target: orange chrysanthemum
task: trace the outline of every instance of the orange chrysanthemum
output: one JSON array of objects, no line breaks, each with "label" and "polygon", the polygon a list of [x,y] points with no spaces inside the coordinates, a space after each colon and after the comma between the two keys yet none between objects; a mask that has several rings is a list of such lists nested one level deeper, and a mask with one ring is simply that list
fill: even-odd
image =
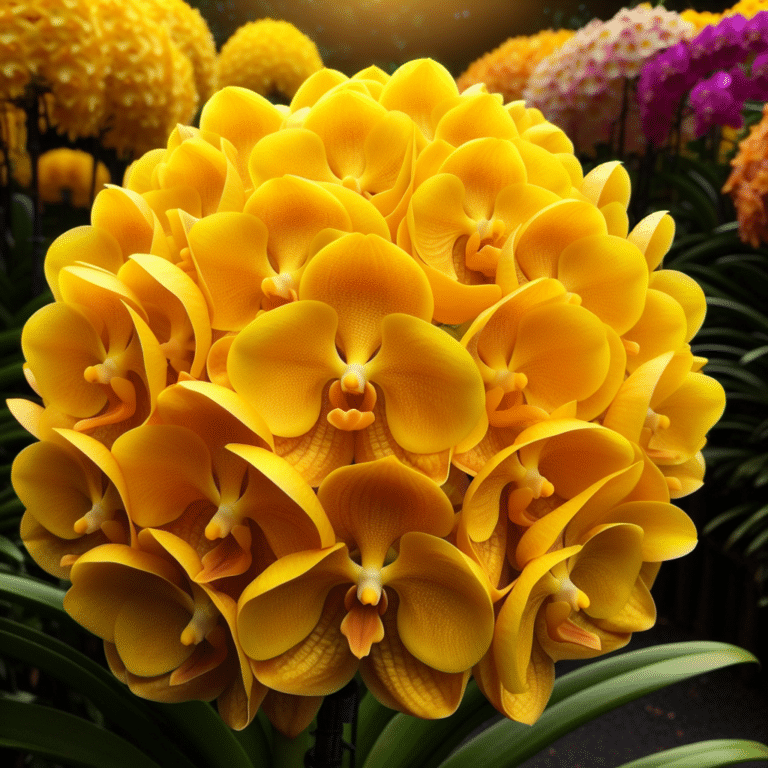
[{"label": "orange chrysanthemum", "polygon": [[739,152],[731,162],[733,169],[722,191],[731,194],[738,212],[739,232],[742,241],[750,243],[754,247],[758,247],[761,242],[768,242],[768,104],[763,108],[763,118],[759,123],[751,128],[750,133],[739,145]]},{"label": "orange chrysanthemum", "polygon": [[512,37],[495,49],[473,62],[456,81],[461,92],[478,83],[484,83],[490,92],[501,93],[505,102],[521,99],[523,91],[532,72],[540,61],[555,51],[575,34],[572,30],[544,30],[534,35]]}]

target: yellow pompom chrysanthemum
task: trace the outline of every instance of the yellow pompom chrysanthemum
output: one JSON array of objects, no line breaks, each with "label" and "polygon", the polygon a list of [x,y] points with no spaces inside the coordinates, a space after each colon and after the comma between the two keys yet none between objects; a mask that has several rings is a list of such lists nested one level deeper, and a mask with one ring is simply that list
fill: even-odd
[{"label": "yellow pompom chrysanthemum", "polygon": [[262,19],[240,27],[223,46],[219,55],[219,86],[235,85],[248,88],[265,96],[276,93],[291,99],[301,84],[312,74],[323,67],[322,59],[314,42],[289,22],[269,19]]},{"label": "yellow pompom chrysanthemum", "polygon": [[34,95],[51,94],[46,103],[50,109],[49,120],[56,129],[72,138],[95,134],[103,110],[105,62],[99,25],[90,0],[7,0],[0,5],[0,100],[19,100],[31,86]]},{"label": "yellow pompom chrysanthemum", "polygon": [[137,155],[164,144],[165,138],[176,123],[191,120],[197,105],[191,64],[175,46],[166,30],[152,21],[140,0],[98,0],[94,8],[103,32],[103,46],[109,61],[109,69],[106,75],[106,101],[102,122],[102,141],[105,146],[114,148],[123,156]]},{"label": "yellow pompom chrysanthemum", "polygon": [[143,0],[151,19],[166,27],[175,45],[190,59],[194,72],[194,80],[199,102],[205,102],[215,92],[217,84],[217,56],[215,42],[207,23],[198,10],[192,7],[182,0]]}]

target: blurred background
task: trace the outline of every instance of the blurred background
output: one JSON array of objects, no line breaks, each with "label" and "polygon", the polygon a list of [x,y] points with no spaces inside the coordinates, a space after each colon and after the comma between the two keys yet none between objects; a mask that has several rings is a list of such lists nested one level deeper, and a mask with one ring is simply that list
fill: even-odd
[{"label": "blurred background", "polygon": [[[542,4],[541,0],[359,0],[353,2],[329,2],[313,0],[191,0],[189,4],[198,8],[210,26],[219,48],[237,28],[246,22],[265,17],[288,20],[315,41],[326,66],[337,69],[349,75],[371,64],[375,64],[390,72],[398,65],[413,58],[428,56],[437,59],[456,76],[479,56],[499,45],[510,36],[532,34],[546,28],[564,28],[577,29],[595,17],[607,20],[623,7],[631,7],[638,3],[615,0],[591,0],[579,3],[572,0],[551,0]],[[714,0],[702,0],[694,5],[696,10],[722,12],[725,4]],[[685,0],[670,0],[664,4],[667,9],[681,11],[693,6]]]}]

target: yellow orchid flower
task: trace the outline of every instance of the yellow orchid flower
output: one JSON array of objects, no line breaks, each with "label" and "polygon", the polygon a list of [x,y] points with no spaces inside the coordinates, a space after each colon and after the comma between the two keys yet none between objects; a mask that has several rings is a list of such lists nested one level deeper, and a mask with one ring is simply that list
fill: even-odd
[{"label": "yellow orchid flower", "polygon": [[[694,357],[686,346],[678,352],[667,352],[638,366],[624,381],[602,419],[603,425],[620,433],[640,446],[654,463],[663,466],[672,496],[676,498],[691,492],[700,486],[703,473],[698,455],[705,442],[705,434],[720,418],[725,407],[725,393],[721,384],[714,379],[693,370]],[[681,464],[681,479],[676,479],[675,468]]]},{"label": "yellow orchid flower", "polygon": [[[304,440],[312,456],[311,482],[316,485],[327,472],[369,451],[376,458],[401,450],[414,455],[446,453],[467,436],[482,415],[483,402],[481,378],[469,355],[455,340],[431,324],[432,296],[424,274],[408,255],[378,236],[357,234],[344,235],[318,251],[303,272],[297,300],[258,316],[233,339],[228,358],[228,375],[235,390],[258,409],[275,437]],[[378,420],[376,406],[386,412],[386,431],[366,432]],[[448,466],[446,462],[439,483],[447,476]],[[292,443],[285,454],[291,459]]]},{"label": "yellow orchid flower", "polygon": [[166,361],[157,341],[146,323],[146,316],[137,296],[112,273],[94,267],[75,266],[64,268],[59,274],[59,286],[63,300],[43,307],[26,323],[22,335],[22,348],[37,390],[47,404],[79,419],[74,428],[85,432],[104,426],[121,430],[146,420],[153,411],[157,396],[166,383]]},{"label": "yellow orchid flower", "polygon": [[[612,330],[585,308],[571,303],[565,288],[559,281],[549,278],[539,278],[524,285],[478,316],[462,338],[462,343],[472,355],[482,375],[486,390],[486,419],[483,424],[487,430],[512,427],[545,418],[567,404],[575,404],[578,415],[587,420],[601,413],[613,398],[623,376],[625,356],[620,341],[611,345],[608,335]],[[588,413],[578,406],[588,401]],[[472,435],[472,442],[477,443],[477,435]],[[567,378],[563,376],[564,369],[569,372]],[[460,444],[457,454],[464,452]],[[465,461],[462,466],[472,469]]]},{"label": "yellow orchid flower", "polygon": [[[272,439],[261,417],[233,392],[212,383],[187,381],[168,388],[161,393],[154,421],[127,432],[116,440],[111,450],[126,480],[128,512],[132,521],[141,528],[161,528],[180,534],[200,555],[202,566],[194,577],[199,584],[243,574],[252,567],[254,541],[265,541],[269,560],[295,550],[327,546],[334,541],[332,530],[314,494],[295,469],[270,451]],[[244,457],[226,449],[227,444],[235,442],[251,446]]]},{"label": "yellow orchid flower", "polygon": [[231,597],[207,584],[200,585],[191,579],[201,566],[193,548],[168,532],[147,529],[140,534],[140,548],[116,544],[104,544],[83,554],[74,565],[70,574],[72,584],[64,599],[65,609],[74,619],[104,640],[107,659],[114,674],[139,696],[161,702],[218,699],[220,714],[232,728],[244,728],[253,717],[267,689],[255,680],[232,632],[236,604]]},{"label": "yellow orchid flower", "polygon": [[[486,652],[492,632],[493,618],[490,597],[472,562],[443,538],[453,527],[454,512],[449,500],[436,484],[392,457],[337,469],[322,482],[317,493],[339,539],[335,546],[286,555],[265,570],[243,591],[238,608],[238,633],[258,679],[277,690],[300,695],[323,695],[343,687],[359,667],[367,685],[388,704],[421,717],[444,717],[458,706],[469,668]],[[287,628],[278,634],[259,630],[269,625]],[[423,686],[414,682],[419,678],[431,683]],[[395,665],[387,661],[393,657],[403,660]]]},{"label": "yellow orchid flower", "polygon": [[53,432],[50,439],[32,444],[19,453],[12,466],[11,478],[14,489],[26,509],[21,523],[21,538],[33,559],[45,570],[61,578],[68,578],[72,565],[82,553],[102,544],[110,542],[128,544],[135,538],[135,531],[125,512],[126,485],[119,468],[107,448],[92,437],[66,429]]},{"label": "yellow orchid flower", "polygon": [[[687,554],[696,543],[695,527],[685,513],[665,501],[666,488],[653,490],[643,471],[643,462],[628,463],[636,452],[601,429],[572,428],[555,434],[552,424],[541,424],[528,430],[528,438],[549,433],[544,442],[520,439],[519,457],[510,452],[474,480],[467,493],[457,543],[485,568],[498,604],[495,635],[491,650],[473,672],[491,703],[508,716],[528,723],[536,720],[547,703],[554,677],[552,667],[554,660],[594,656],[626,645],[632,632],[647,629],[655,622],[655,610],[648,589],[661,561]],[[562,472],[570,462],[572,468],[592,470],[589,478],[580,471]]]}]

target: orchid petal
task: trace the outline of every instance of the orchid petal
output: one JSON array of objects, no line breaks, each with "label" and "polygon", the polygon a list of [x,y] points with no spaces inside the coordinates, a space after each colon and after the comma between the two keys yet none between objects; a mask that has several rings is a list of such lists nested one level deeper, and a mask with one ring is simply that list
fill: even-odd
[{"label": "orchid petal", "polygon": [[302,304],[306,300],[323,301],[335,310],[338,317],[337,340],[347,363],[365,364],[381,343],[382,319],[393,313],[403,312],[426,321],[432,318],[433,303],[428,281],[414,260],[393,244],[377,236],[354,233],[335,240],[315,255],[304,271],[299,291]]},{"label": "orchid petal", "polygon": [[[313,633],[325,610],[335,611],[335,607],[326,605],[327,594],[337,585],[355,583],[357,575],[343,543],[329,548],[304,551],[286,555],[270,566],[242,591],[238,604],[238,635],[245,653],[254,661],[263,661],[279,656],[303,641]],[[280,633],[272,632],[269,627],[281,627]]]},{"label": "orchid petal", "polygon": [[407,532],[416,530],[442,537],[447,536],[453,527],[454,517],[453,508],[448,498],[438,486],[418,472],[405,466],[392,456],[378,460],[340,468],[331,473],[318,488],[318,499],[327,513],[338,540],[346,543],[350,550],[360,549],[363,567],[382,567],[389,548]]},{"label": "orchid petal", "polygon": [[270,688],[283,693],[304,696],[325,696],[343,687],[354,675],[358,667],[358,659],[350,652],[348,643],[339,628],[346,613],[344,605],[345,585],[339,585],[330,590],[317,623],[309,635],[290,649],[271,659],[253,661],[252,665],[255,676]]},{"label": "orchid petal", "polygon": [[382,570],[382,582],[396,591],[400,600],[397,616],[398,634],[406,648],[418,659],[434,669],[449,673],[463,672],[479,661],[489,648],[493,634],[493,609],[487,588],[476,572],[477,567],[469,558],[443,539],[422,532],[408,532],[401,538],[399,555],[393,563]]},{"label": "orchid petal", "polygon": [[302,301],[280,306],[259,316],[235,337],[228,356],[228,373],[234,389],[262,414],[268,427],[273,434],[288,437],[296,437],[309,431],[316,422],[321,409],[322,390],[328,380],[341,377],[346,367],[335,351],[335,340],[338,321],[336,312],[329,306],[319,301]]},{"label": "orchid petal", "polygon": [[417,659],[408,649],[398,635],[399,597],[393,591],[390,601],[390,606],[382,618],[384,626],[384,639],[372,646],[371,653],[360,661],[360,672],[367,689],[384,705],[415,717],[430,719],[447,717],[458,708],[469,678],[469,672],[450,673],[442,672]]},{"label": "orchid petal", "polygon": [[370,378],[378,384],[384,394],[388,424],[396,440],[404,449],[418,453],[433,453],[454,446],[470,432],[481,418],[484,408],[484,391],[480,374],[471,357],[453,338],[423,320],[402,314],[391,314],[381,322],[381,349],[367,367]]},{"label": "orchid petal", "polygon": [[515,236],[515,257],[526,277],[531,280],[540,277],[557,277],[557,267],[560,255],[567,246],[583,237],[599,234],[606,234],[606,223],[598,209],[587,203],[576,200],[561,200],[542,209],[518,230]]},{"label": "orchid petal", "polygon": [[194,223],[188,234],[191,256],[209,297],[212,328],[224,330],[240,330],[257,315],[262,295],[261,283],[264,278],[274,274],[267,255],[267,229],[263,222],[248,213],[234,212],[213,213]]}]

